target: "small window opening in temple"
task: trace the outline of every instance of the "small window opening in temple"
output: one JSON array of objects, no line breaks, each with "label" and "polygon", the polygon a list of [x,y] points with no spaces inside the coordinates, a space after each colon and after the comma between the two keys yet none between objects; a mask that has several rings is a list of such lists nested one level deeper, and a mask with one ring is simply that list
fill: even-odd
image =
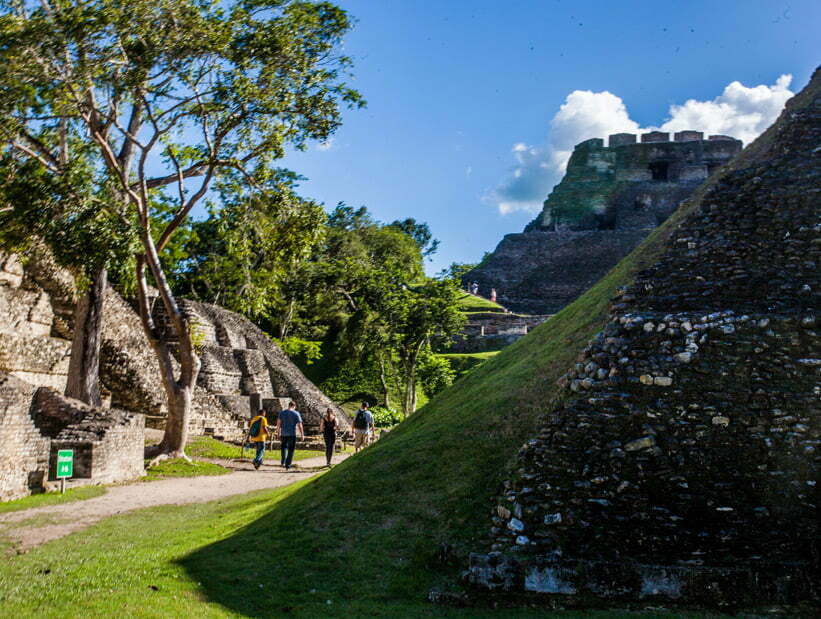
[{"label": "small window opening in temple", "polygon": [[649,169],[651,173],[653,181],[668,181],[668,176],[669,162],[655,162],[649,164]]}]

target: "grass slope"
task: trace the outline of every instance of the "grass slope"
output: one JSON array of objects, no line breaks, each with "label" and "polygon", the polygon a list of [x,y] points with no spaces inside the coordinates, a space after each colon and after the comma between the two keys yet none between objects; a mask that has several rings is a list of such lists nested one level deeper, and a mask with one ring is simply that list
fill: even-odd
[{"label": "grass slope", "polygon": [[[657,256],[661,240],[681,214],[676,215],[588,293],[527,336],[485,362],[373,446],[320,477],[300,485],[202,505],[156,508],[113,519],[0,564],[0,604],[8,613],[101,614],[111,611],[140,616],[283,616],[489,616],[491,611],[445,609],[424,601],[429,588],[455,576],[470,550],[482,550],[488,529],[491,501],[512,455],[537,426],[537,418],[556,396],[555,382],[606,319],[608,304],[616,289]],[[450,567],[439,564],[435,551],[443,541],[456,547],[457,560]],[[503,616],[544,616],[544,611],[505,610]]]},{"label": "grass slope", "polygon": [[484,312],[503,312],[504,308],[498,304],[482,297],[466,293],[462,293],[457,300],[458,307],[463,312],[469,313]]}]

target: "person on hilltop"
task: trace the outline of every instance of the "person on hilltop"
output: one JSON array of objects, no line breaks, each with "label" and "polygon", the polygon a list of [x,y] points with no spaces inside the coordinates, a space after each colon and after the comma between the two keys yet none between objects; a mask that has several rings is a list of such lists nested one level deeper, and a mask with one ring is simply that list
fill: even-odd
[{"label": "person on hilltop", "polygon": [[304,431],[303,422],[300,413],[295,410],[295,402],[290,401],[287,409],[280,412],[276,423],[275,436],[280,440],[281,446],[281,464],[287,470],[291,469],[296,444],[297,434],[300,439],[304,439]]},{"label": "person on hilltop", "polygon": [[489,300],[495,303],[497,300],[497,293],[495,288],[491,288]]},{"label": "person on hilltop", "polygon": [[263,462],[265,450],[265,446],[268,435],[269,425],[264,410],[260,409],[255,417],[251,419],[248,433],[249,441],[255,445],[256,449],[256,454],[253,462],[254,468],[258,470]]},{"label": "person on hilltop", "polygon": [[368,410],[369,406],[368,402],[362,402],[361,408],[357,412],[353,422],[354,436],[354,444],[355,452],[357,452],[363,447],[367,446],[370,440],[370,436],[374,426],[374,421],[372,413]]},{"label": "person on hilltop", "polygon": [[320,422],[320,431],[323,435],[327,465],[330,469],[335,444],[338,426],[338,422],[332,408],[328,407]]}]

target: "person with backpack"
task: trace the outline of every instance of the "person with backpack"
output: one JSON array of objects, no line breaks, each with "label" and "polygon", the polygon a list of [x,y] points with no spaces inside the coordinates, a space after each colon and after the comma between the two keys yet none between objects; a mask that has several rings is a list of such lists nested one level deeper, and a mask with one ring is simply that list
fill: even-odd
[{"label": "person with backpack", "polygon": [[287,470],[291,468],[296,444],[297,433],[300,439],[304,439],[304,433],[303,422],[300,413],[295,410],[295,402],[290,401],[288,408],[280,412],[276,422],[275,435],[281,442],[281,464]]},{"label": "person with backpack", "polygon": [[251,420],[248,433],[248,439],[256,448],[256,454],[253,462],[254,468],[258,470],[263,462],[266,442],[268,435],[268,431],[269,425],[264,410],[260,409],[255,417]]},{"label": "person with backpack", "polygon": [[373,414],[368,410],[369,406],[368,402],[363,402],[360,409],[356,414],[353,425],[354,431],[354,444],[355,452],[368,445],[370,438],[371,432],[374,426]]},{"label": "person with backpack", "polygon": [[325,441],[327,467],[331,468],[331,462],[336,439],[336,435],[338,427],[338,422],[332,408],[328,407],[320,422],[320,431],[323,435],[324,443]]}]

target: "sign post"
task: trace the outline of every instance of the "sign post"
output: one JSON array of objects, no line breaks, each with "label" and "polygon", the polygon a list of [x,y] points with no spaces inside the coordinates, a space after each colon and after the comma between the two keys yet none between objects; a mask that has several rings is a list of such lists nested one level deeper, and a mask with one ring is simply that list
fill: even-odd
[{"label": "sign post", "polygon": [[61,480],[61,495],[65,490],[65,480],[73,475],[73,450],[67,449],[65,450],[58,450],[57,457],[56,477]]}]

